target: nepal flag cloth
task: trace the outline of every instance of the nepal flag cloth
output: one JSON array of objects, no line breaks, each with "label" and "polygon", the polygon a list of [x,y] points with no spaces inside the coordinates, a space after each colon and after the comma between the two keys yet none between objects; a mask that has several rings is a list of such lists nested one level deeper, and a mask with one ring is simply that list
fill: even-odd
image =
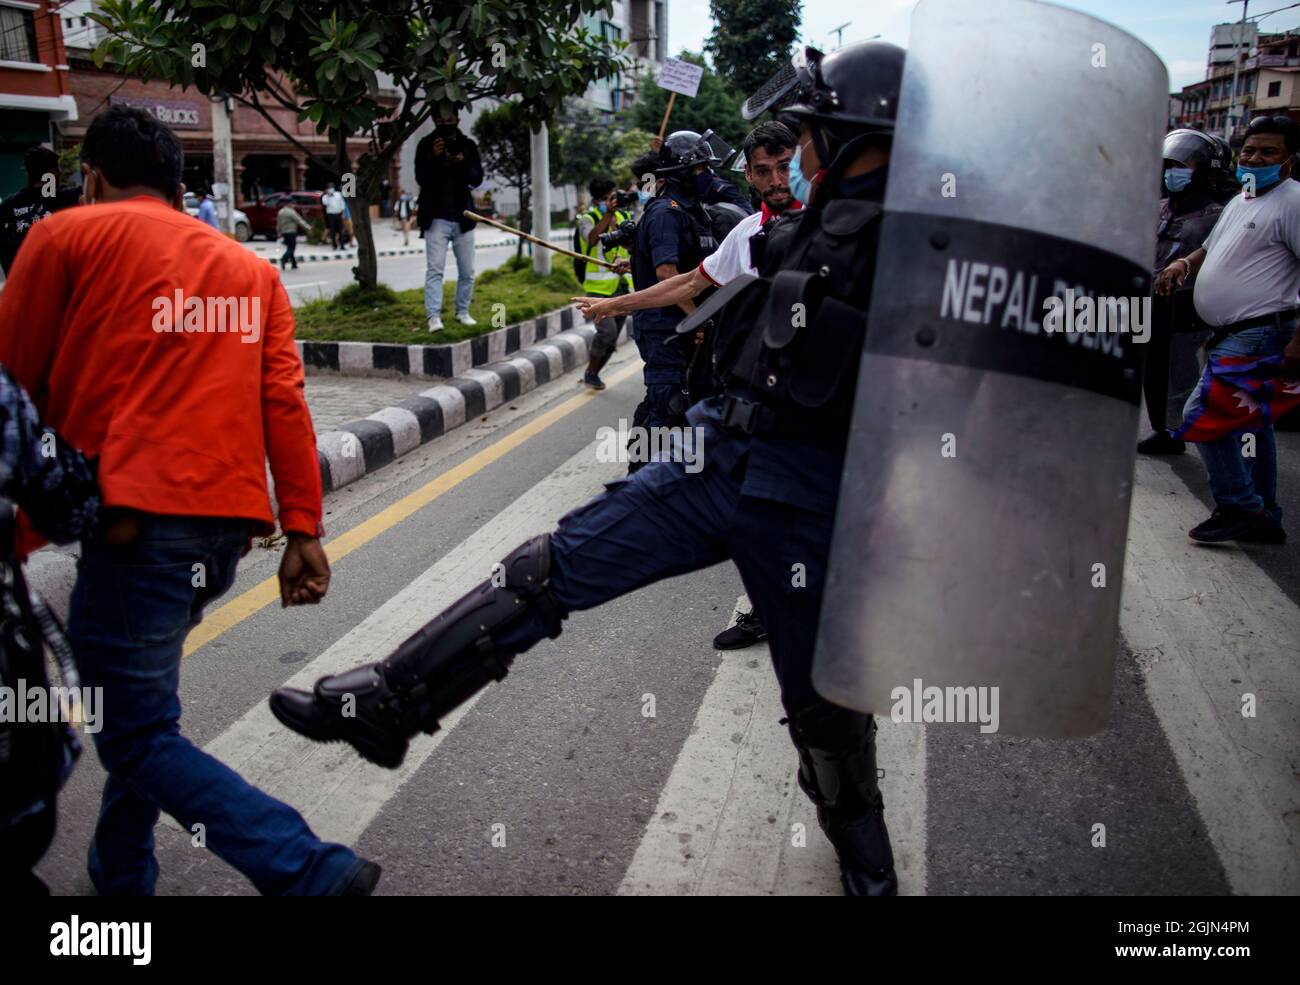
[{"label": "nepal flag cloth", "polygon": [[1197,387],[1196,400],[1180,427],[1169,432],[1172,437],[1194,442],[1206,442],[1240,431],[1260,431],[1300,406],[1300,380],[1280,376],[1283,355],[1276,354],[1264,357],[1244,356],[1211,356]]}]

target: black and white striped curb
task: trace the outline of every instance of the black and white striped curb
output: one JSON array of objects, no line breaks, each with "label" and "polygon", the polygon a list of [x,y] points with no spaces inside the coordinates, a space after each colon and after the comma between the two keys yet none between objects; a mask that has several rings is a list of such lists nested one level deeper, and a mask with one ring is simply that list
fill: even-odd
[{"label": "black and white striped curb", "polygon": [[576,320],[573,307],[564,307],[514,325],[509,325],[464,341],[443,344],[413,345],[382,343],[297,341],[296,345],[307,372],[336,372],[349,376],[406,375],[443,378],[463,376],[469,369],[505,360],[509,355],[573,327]]},{"label": "black and white striped curb", "polygon": [[335,430],[316,435],[323,492],[332,492],[388,464],[408,452],[483,414],[576,368],[586,368],[595,328],[585,323],[518,350],[511,357],[469,369],[402,401]]}]

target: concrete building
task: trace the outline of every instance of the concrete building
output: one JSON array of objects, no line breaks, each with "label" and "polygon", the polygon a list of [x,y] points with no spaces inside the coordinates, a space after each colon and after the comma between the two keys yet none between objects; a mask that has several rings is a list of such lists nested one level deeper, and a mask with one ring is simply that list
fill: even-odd
[{"label": "concrete building", "polygon": [[23,164],[24,153],[33,145],[54,143],[52,126],[61,121],[76,121],[78,108],[71,92],[70,80],[59,15],[50,1],[0,0],[0,196],[7,196],[23,187],[27,181]]},{"label": "concrete building", "polygon": [[58,12],[61,22],[65,45],[70,48],[94,49],[107,35],[107,31],[100,25],[91,19],[90,15],[99,11],[100,7],[98,0],[64,0],[59,6]]},{"label": "concrete building", "polygon": [[[1255,25],[1247,23],[1243,32],[1239,24],[1219,24],[1213,29],[1207,59],[1207,74],[1204,80],[1185,87],[1176,95],[1179,104],[1173,124],[1180,127],[1191,127],[1227,136],[1234,146],[1239,146],[1250,118],[1264,113],[1289,116],[1300,121],[1300,90],[1294,83],[1300,68],[1300,31],[1269,34],[1260,34]],[[1233,58],[1235,42],[1241,38],[1235,92],[1233,86]],[[1231,134],[1225,133],[1231,121],[1234,125]]]}]

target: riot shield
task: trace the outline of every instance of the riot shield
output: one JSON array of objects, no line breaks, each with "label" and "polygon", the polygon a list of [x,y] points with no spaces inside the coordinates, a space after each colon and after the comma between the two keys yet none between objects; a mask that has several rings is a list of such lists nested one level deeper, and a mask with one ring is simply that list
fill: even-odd
[{"label": "riot shield", "polygon": [[[974,4],[954,0],[921,0],[914,14],[890,165],[880,246],[814,662],[813,684],[831,702],[904,720],[969,722],[985,731],[1047,736],[1087,735],[1105,725],[1109,704],[1131,490],[1141,377],[1143,297],[1149,303],[1168,77],[1158,56],[1131,36],[1095,18],[1032,0]],[[992,728],[977,714],[976,708],[994,708]]]}]

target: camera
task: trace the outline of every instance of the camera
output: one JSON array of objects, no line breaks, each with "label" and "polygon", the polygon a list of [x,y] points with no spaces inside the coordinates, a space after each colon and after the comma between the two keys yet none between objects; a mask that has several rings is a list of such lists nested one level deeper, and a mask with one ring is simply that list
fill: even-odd
[{"label": "camera", "polygon": [[616,208],[622,209],[634,206],[638,200],[636,193],[624,190],[619,190],[615,192],[615,198]]},{"label": "camera", "polygon": [[626,220],[613,229],[599,236],[599,242],[603,250],[607,250],[626,245],[634,240],[636,233],[636,220]]}]

